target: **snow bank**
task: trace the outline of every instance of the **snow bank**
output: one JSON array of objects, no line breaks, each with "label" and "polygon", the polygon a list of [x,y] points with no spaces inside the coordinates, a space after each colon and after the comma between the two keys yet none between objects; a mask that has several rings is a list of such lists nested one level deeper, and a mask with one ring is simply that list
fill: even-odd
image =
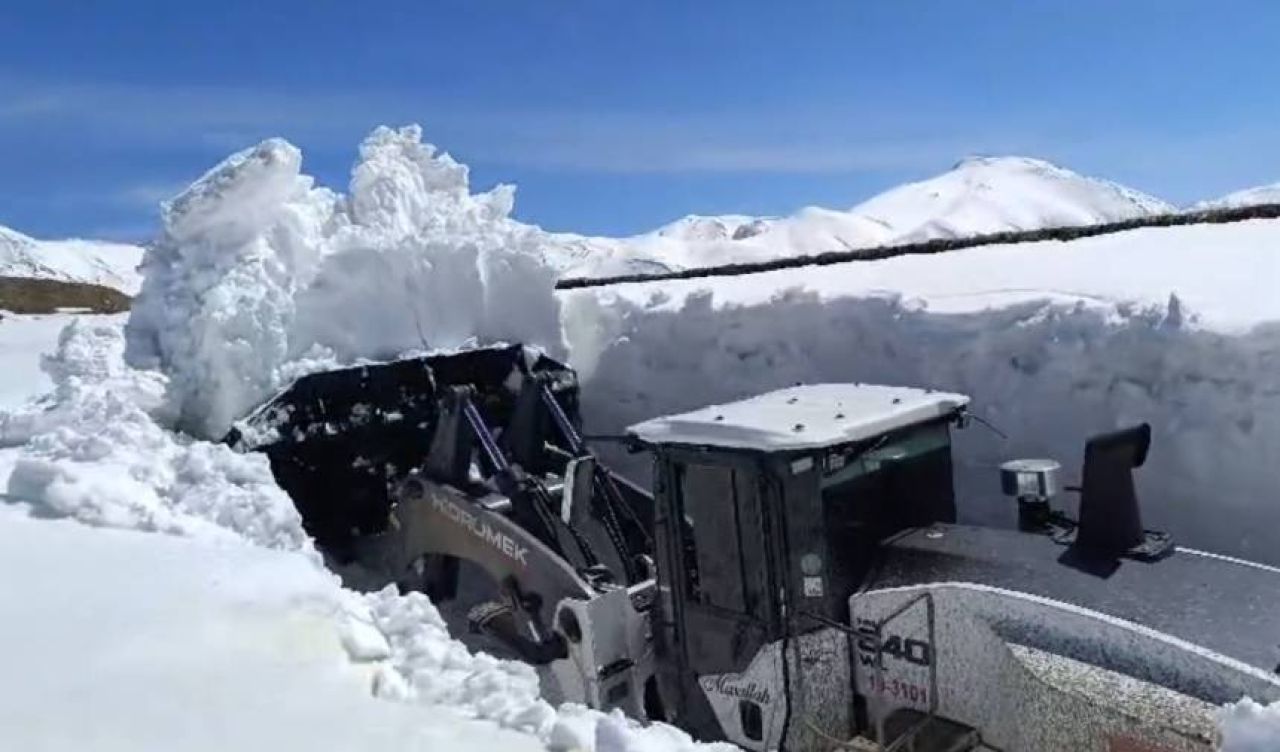
[{"label": "snow bank", "polygon": [[45,359],[45,367],[56,387],[49,399],[20,411],[0,415],[0,435],[7,444],[25,442],[8,484],[8,495],[34,505],[43,514],[72,517],[92,525],[205,536],[240,537],[269,548],[300,550],[308,548],[300,519],[288,496],[276,486],[265,457],[238,455],[225,446],[185,439],[164,429],[155,417],[162,416],[164,380],[159,374],[133,370],[122,363],[124,340],[118,325],[73,323],[63,330],[56,355]]},{"label": "snow bank", "polygon": [[[1278,563],[1274,531],[1280,527],[1274,458],[1280,454],[1280,328],[1280,307],[1269,288],[1280,271],[1273,249],[1280,240],[1280,221],[1149,230],[1081,241],[978,249],[925,258],[889,260],[721,279],[628,286],[564,295],[565,325],[575,364],[584,373],[583,412],[593,432],[608,433],[659,414],[686,410],[798,383],[857,381],[927,387],[968,393],[976,410],[1009,434],[1007,443],[977,425],[957,436],[957,471],[964,516],[969,520],[1013,524],[1013,508],[999,493],[996,468],[1001,459],[1049,455],[1077,468],[1087,436],[1131,422],[1150,420],[1156,433],[1148,465],[1137,474],[1147,524],[1172,530],[1181,544]],[[631,458],[627,474],[643,479],[648,471]]]},{"label": "snow bank", "polygon": [[163,208],[163,234],[144,258],[145,281],[127,326],[129,363],[169,373],[168,398],[185,430],[212,438],[286,382],[292,363],[304,358],[335,363],[392,357],[406,350],[457,347],[471,342],[524,341],[561,353],[557,304],[551,292],[555,273],[541,261],[546,237],[538,230],[509,220],[514,190],[503,185],[487,193],[469,193],[467,168],[422,142],[419,128],[377,129],[363,142],[346,197],[318,187],[301,172],[301,152],[276,138],[228,158]]},{"label": "snow bank", "polygon": [[1223,734],[1222,752],[1273,752],[1280,748],[1280,703],[1264,706],[1251,699],[1246,699],[1223,709],[1218,715]]},{"label": "snow bank", "polygon": [[[431,738],[411,748],[480,739],[476,746],[523,744],[521,737],[503,737],[500,728],[523,734],[530,747],[589,752],[673,752],[696,747],[687,735],[670,728],[650,728],[571,705],[557,710],[540,698],[538,676],[530,666],[471,652],[450,637],[442,617],[420,592],[401,597],[394,587],[367,595],[344,590],[312,550],[291,500],[276,486],[264,456],[235,454],[225,446],[192,439],[169,430],[164,375],[134,369],[123,362],[124,336],[119,322],[72,322],[59,337],[58,350],[43,362],[55,388],[45,399],[0,416],[5,442],[21,445],[8,485],[8,500],[26,504],[35,518],[69,518],[98,527],[162,533],[189,538],[193,546],[145,545],[128,558],[140,567],[164,550],[164,577],[120,573],[108,536],[61,550],[62,567],[80,578],[88,570],[126,600],[91,609],[109,620],[95,631],[94,649],[115,656],[106,677],[56,661],[37,674],[54,670],[61,684],[35,687],[45,706],[61,706],[60,687],[76,687],[92,708],[111,704],[105,694],[123,691],[171,709],[149,726],[122,728],[114,715],[84,710],[84,722],[117,748],[171,747],[200,723],[233,728],[261,714],[243,708],[243,685],[292,688],[283,701],[287,715],[297,715],[314,700],[344,719],[348,702],[360,720],[353,733],[346,720],[334,739],[348,739],[346,745],[321,741],[318,748],[350,748],[388,737],[369,716],[412,730],[412,719],[361,705],[369,696],[434,710],[411,739]],[[38,711],[4,728],[24,730],[33,739],[79,739],[89,732],[49,729]],[[343,656],[366,671],[365,685],[315,672]],[[0,646],[6,634],[44,630],[20,618],[0,623]],[[236,743],[237,748],[279,748],[270,733]],[[12,506],[0,506],[0,539],[17,520]],[[275,552],[275,560],[242,552],[245,542]],[[178,619],[166,603],[179,602],[195,611]],[[237,597],[212,596],[191,577]],[[194,676],[201,701],[184,704],[173,698],[191,697]],[[490,721],[490,733],[465,719]],[[199,597],[185,597],[182,588],[201,589]],[[138,642],[138,633],[157,639]]]}]

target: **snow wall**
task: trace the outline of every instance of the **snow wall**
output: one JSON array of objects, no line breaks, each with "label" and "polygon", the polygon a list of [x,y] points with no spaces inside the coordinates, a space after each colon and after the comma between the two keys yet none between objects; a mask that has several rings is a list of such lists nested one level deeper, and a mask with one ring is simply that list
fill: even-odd
[{"label": "snow wall", "polygon": [[[1051,457],[1062,461],[1067,482],[1077,481],[1085,440],[1092,434],[1145,420],[1153,425],[1153,450],[1137,476],[1146,525],[1173,531],[1181,544],[1280,564],[1280,472],[1273,462],[1280,454],[1280,325],[1264,325],[1237,337],[1186,327],[1187,313],[1174,298],[1167,307],[1116,311],[1047,303],[1028,303],[971,314],[927,313],[894,297],[820,299],[814,294],[793,290],[759,305],[717,304],[713,292],[695,293],[675,307],[659,295],[652,307],[583,291],[565,297],[565,322],[575,362],[587,371],[583,411],[595,432],[611,432],[653,415],[721,402],[792,384],[849,381],[910,385],[967,393],[974,398],[973,410],[1009,436],[1006,441],[977,423],[956,435],[958,487],[964,519],[1014,525],[1014,503],[1000,495],[997,468],[1002,460],[1018,457]],[[635,459],[616,458],[637,478],[647,477]]]}]

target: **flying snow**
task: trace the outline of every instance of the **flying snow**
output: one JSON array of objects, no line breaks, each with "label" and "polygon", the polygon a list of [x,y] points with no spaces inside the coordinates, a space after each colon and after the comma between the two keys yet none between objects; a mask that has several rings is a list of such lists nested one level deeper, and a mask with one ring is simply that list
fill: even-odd
[{"label": "flying snow", "polygon": [[127,326],[129,363],[142,368],[157,368],[169,374],[168,398],[183,429],[204,437],[219,437],[235,420],[286,383],[292,362],[302,359],[333,363],[393,357],[410,349],[454,348],[470,342],[521,341],[535,343],[561,354],[558,305],[551,293],[555,272],[541,261],[545,234],[509,219],[514,191],[505,185],[484,193],[470,193],[467,168],[422,142],[420,128],[377,129],[363,142],[346,197],[318,187],[303,173],[301,152],[277,138],[227,158],[163,208],[163,234],[144,257],[145,281]]}]

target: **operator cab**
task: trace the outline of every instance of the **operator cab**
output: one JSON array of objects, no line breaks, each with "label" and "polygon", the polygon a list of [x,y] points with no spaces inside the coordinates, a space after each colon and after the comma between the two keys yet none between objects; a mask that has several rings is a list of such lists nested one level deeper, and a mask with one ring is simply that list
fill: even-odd
[{"label": "operator cab", "polygon": [[[677,670],[667,676],[663,693],[675,692],[678,706],[699,713],[698,677],[741,673],[763,646],[783,638],[793,615],[811,618],[800,630],[818,627],[821,621],[848,623],[848,601],[873,565],[880,542],[903,529],[956,521],[949,428],[962,416],[969,399],[963,395],[908,388],[855,384],[824,384],[790,387],[737,402],[654,419],[627,429],[633,442],[654,453],[655,537],[661,612],[658,650],[668,654]],[[743,702],[742,729],[755,728],[751,702]]]},{"label": "operator cab", "polygon": [[778,549],[780,568],[809,609],[817,609],[831,619],[864,577],[878,542],[900,530],[957,519],[952,480],[950,428],[969,402],[963,395],[908,388],[855,384],[824,384],[786,388],[738,402],[655,419],[630,427],[629,433],[655,453],[657,497],[665,519],[681,521],[666,532],[680,536],[682,566],[672,569],[690,574],[687,591],[704,600],[742,609],[752,594],[752,572],[761,572],[762,543]]}]

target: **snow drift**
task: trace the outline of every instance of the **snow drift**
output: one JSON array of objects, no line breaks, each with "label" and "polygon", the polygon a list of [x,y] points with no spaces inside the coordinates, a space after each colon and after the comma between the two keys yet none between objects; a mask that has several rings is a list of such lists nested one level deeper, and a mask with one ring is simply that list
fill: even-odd
[{"label": "snow drift", "polygon": [[128,321],[128,362],[169,373],[168,398],[184,429],[205,437],[220,436],[232,422],[312,363],[333,363],[392,357],[410,349],[435,349],[506,340],[536,342],[560,354],[558,307],[551,293],[555,273],[540,260],[544,234],[509,219],[514,191],[505,185],[483,194],[469,193],[467,168],[422,142],[418,127],[379,129],[364,140],[346,197],[318,187],[301,172],[301,152],[283,140],[269,140],[225,160],[164,207],[162,235],[144,257],[145,282]]}]

